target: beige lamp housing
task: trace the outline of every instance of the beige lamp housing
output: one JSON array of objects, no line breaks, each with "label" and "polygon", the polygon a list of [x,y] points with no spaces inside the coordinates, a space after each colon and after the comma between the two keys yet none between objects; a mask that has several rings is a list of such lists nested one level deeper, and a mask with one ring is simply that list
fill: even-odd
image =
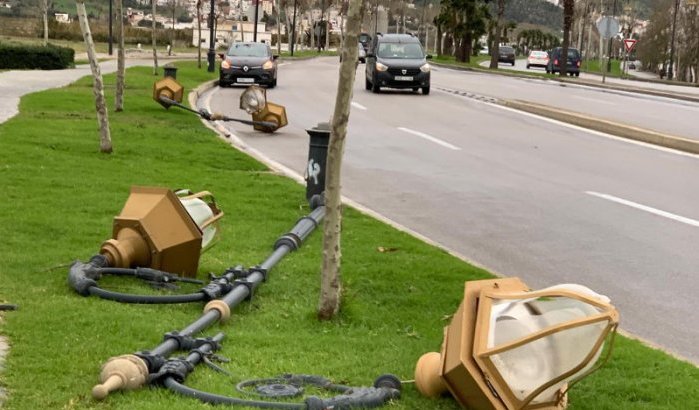
[{"label": "beige lamp housing", "polygon": [[441,353],[432,352],[422,356],[416,365],[415,378],[417,389],[426,396],[435,397],[449,390],[462,407],[476,410],[561,409],[567,406],[567,391],[570,386],[596,369],[595,365],[607,337],[615,333],[619,318],[618,313],[606,298],[581,285],[561,285],[533,292],[517,278],[466,282],[464,298],[450,325],[446,327]]},{"label": "beige lamp housing", "polygon": [[153,99],[168,109],[170,105],[163,102],[160,98],[162,96],[174,101],[181,103],[183,99],[184,87],[171,77],[164,77],[164,78],[154,83],[153,88]]},{"label": "beige lamp housing", "polygon": [[272,132],[287,125],[288,123],[285,107],[274,103],[268,102],[266,98],[266,89],[254,85],[249,87],[241,94],[240,101],[240,108],[252,115],[253,121],[264,121],[274,123],[275,127],[268,127],[261,125],[254,125],[253,129],[264,132]]},{"label": "beige lamp housing", "polygon": [[[119,216],[114,218],[112,239],[103,242],[100,253],[108,258],[110,266],[123,268],[148,267],[190,277],[196,276],[203,238],[208,242],[212,240],[211,226],[224,215],[216,206],[212,198],[210,203],[206,203],[201,199],[211,196],[207,191],[196,194],[182,193],[180,198],[174,192],[166,188],[144,187],[132,187],[130,194]],[[208,208],[208,218],[206,211],[201,208]]]}]

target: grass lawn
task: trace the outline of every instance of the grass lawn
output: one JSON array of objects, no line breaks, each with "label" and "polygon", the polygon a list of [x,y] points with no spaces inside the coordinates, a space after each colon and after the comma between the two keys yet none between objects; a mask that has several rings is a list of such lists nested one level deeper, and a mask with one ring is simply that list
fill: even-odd
[{"label": "grass lawn", "polygon": [[[0,126],[0,229],[0,302],[18,303],[20,310],[5,313],[0,332],[8,337],[12,348],[0,380],[9,393],[6,409],[211,409],[208,405],[157,388],[114,394],[100,404],[91,400],[90,389],[97,383],[100,365],[113,356],[151,349],[160,343],[163,333],[181,329],[200,316],[202,304],[150,306],[129,305],[78,296],[66,284],[67,264],[76,259],[87,260],[111,234],[112,218],[120,212],[132,185],[177,187],[211,191],[226,214],[222,222],[222,240],[200,259],[200,277],[240,263],[250,266],[265,260],[278,236],[288,231],[299,217],[309,212],[302,187],[227,145],[190,114],[175,108],[167,111],[151,100],[153,77],[150,67],[128,69],[125,112],[110,114],[114,154],[100,154],[91,80],[87,77],[68,87],[23,96],[19,114]],[[227,335],[220,354],[232,360],[221,365],[233,375],[229,377],[200,365],[188,379],[186,384],[218,394],[235,395],[234,384],[244,379],[276,376],[283,373],[319,374],[351,385],[370,385],[379,374],[391,372],[405,380],[412,379],[415,362],[425,352],[440,349],[443,328],[461,301],[464,281],[485,278],[490,275],[412,237],[346,207],[343,224],[343,265],[344,295],[342,313],[333,321],[321,324],[314,318],[318,298],[321,237],[316,231],[299,251],[290,255],[275,268],[251,301],[236,308],[230,323],[208,329],[206,336],[223,330]],[[699,369],[630,339],[618,337],[611,361],[601,370],[576,385],[570,394],[571,409],[699,409]],[[388,408],[395,409],[458,409],[451,398],[422,399],[412,385],[405,386],[403,397]],[[188,90],[216,76],[190,62],[178,64],[178,78]],[[143,284],[123,279],[103,280],[100,284],[112,290],[149,292]],[[114,76],[105,76],[108,102],[113,105]],[[379,247],[395,249],[391,252],[378,252]]]},{"label": "grass lawn", "polygon": [[[281,56],[286,59],[300,58],[304,58],[320,56],[338,56],[338,52],[335,50],[323,50],[319,53],[316,49],[296,50],[295,48],[293,58],[291,55],[290,51],[282,51]],[[272,46],[273,53],[276,53],[276,46]]]},{"label": "grass lawn", "polygon": [[[604,70],[606,70],[606,60],[602,65],[598,59],[587,59],[582,62],[581,67],[581,71],[595,74],[602,75]],[[621,77],[621,61],[617,60],[611,60],[611,70],[605,74],[610,77]]]}]

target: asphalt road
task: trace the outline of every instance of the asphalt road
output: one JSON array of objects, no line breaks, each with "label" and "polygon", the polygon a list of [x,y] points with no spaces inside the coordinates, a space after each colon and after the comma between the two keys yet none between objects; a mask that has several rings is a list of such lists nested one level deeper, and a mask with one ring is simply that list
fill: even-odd
[{"label": "asphalt road", "polygon": [[474,73],[465,77],[461,71],[440,68],[435,83],[447,88],[461,89],[498,98],[524,100],[551,106],[629,125],[691,139],[699,140],[696,123],[696,119],[699,115],[699,104],[680,100],[619,91],[604,90],[599,88],[572,84],[543,79],[532,79],[512,78],[503,76],[493,77],[487,74]]},{"label": "asphalt road", "polygon": [[[646,110],[670,110],[670,103],[575,88],[562,88],[543,81],[504,79],[498,76],[441,70],[433,72],[433,92],[430,96],[390,91],[376,95],[364,90],[363,64],[359,66],[343,166],[343,194],[355,201],[499,274],[522,277],[534,289],[561,283],[580,283],[608,296],[620,310],[623,329],[699,364],[699,318],[693,306],[699,288],[696,272],[699,261],[699,187],[699,157],[601,135],[439,90],[450,87],[478,92],[503,90],[535,98],[590,99],[584,107],[603,107],[602,112],[621,111],[606,102],[624,99],[643,103]],[[278,88],[268,91],[268,100],[286,105],[290,124],[273,135],[258,133],[243,125],[225,124],[237,138],[275,161],[302,175],[306,164],[308,137],[304,130],[329,119],[334,105],[338,65],[333,57],[287,63],[280,67]],[[247,117],[236,107],[241,88],[214,89],[200,99],[200,104],[232,116]]]}]

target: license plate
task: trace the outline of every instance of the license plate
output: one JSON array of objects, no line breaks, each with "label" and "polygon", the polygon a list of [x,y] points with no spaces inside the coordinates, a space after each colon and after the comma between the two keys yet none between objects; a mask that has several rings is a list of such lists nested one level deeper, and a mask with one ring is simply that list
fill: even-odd
[{"label": "license plate", "polygon": [[413,81],[413,77],[411,76],[396,76],[394,77],[396,81]]},{"label": "license plate", "polygon": [[242,83],[254,83],[254,78],[238,78],[237,82]]}]

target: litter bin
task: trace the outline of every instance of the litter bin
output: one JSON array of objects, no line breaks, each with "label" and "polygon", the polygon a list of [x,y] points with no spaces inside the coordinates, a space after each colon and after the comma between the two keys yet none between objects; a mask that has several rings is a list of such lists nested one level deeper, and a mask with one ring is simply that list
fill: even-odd
[{"label": "litter bin", "polygon": [[170,77],[174,79],[176,79],[176,75],[177,69],[175,66],[170,65],[166,65],[162,68],[164,68],[164,77]]},{"label": "litter bin", "polygon": [[305,171],[306,189],[306,198],[310,201],[311,197],[323,193],[325,186],[325,180],[327,152],[330,136],[330,127],[328,123],[319,123],[316,127],[306,130],[310,137],[308,160],[307,166]]}]

